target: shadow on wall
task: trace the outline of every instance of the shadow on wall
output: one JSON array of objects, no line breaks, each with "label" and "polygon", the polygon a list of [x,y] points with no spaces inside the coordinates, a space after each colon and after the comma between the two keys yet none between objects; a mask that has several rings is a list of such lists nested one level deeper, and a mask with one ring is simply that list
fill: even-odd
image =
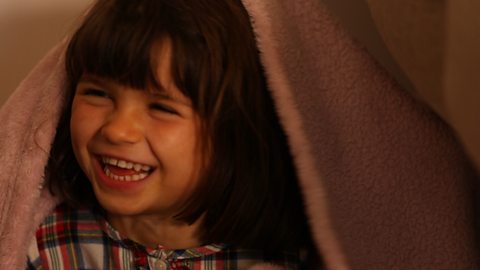
[{"label": "shadow on wall", "polygon": [[429,0],[319,0],[325,2],[336,14],[349,31],[360,40],[382,65],[386,67],[406,89],[413,90],[453,127],[480,171],[480,78],[478,74],[480,66],[480,18],[477,13],[480,8],[480,1],[462,0],[433,1]]},{"label": "shadow on wall", "polygon": [[353,36],[362,43],[381,65],[385,67],[390,73],[394,75],[398,82],[406,89],[410,91],[414,91],[414,88],[402,69],[397,63],[386,46],[382,36],[378,33],[377,26],[371,15],[369,6],[365,0],[323,0],[328,7],[338,18],[343,25],[349,32]]}]

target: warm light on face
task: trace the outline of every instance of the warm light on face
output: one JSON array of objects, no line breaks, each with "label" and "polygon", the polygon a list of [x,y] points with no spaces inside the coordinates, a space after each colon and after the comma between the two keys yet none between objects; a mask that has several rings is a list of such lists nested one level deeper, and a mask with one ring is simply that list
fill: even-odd
[{"label": "warm light on face", "polygon": [[170,76],[170,67],[171,47],[169,42],[165,42],[155,54],[159,64],[156,71],[157,79],[164,89],[160,91],[146,91],[129,88],[112,81],[92,76],[84,75],[78,83],[72,107],[71,128],[73,149],[81,167],[89,179],[98,200],[105,210],[116,215],[154,215],[165,218],[170,218],[178,212],[180,206],[190,195],[198,179],[200,161],[198,131],[199,123],[198,116],[192,108],[190,100],[177,89]]}]

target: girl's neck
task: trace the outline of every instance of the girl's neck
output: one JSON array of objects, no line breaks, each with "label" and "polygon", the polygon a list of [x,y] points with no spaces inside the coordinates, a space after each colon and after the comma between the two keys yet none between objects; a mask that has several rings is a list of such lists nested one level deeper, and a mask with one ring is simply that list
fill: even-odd
[{"label": "girl's neck", "polygon": [[142,216],[126,216],[107,214],[106,218],[109,222],[121,235],[145,246],[153,248],[160,246],[167,249],[186,249],[200,246],[201,244],[198,238],[198,234],[200,222],[201,219],[199,219],[191,225],[171,219],[166,219],[148,215]]}]

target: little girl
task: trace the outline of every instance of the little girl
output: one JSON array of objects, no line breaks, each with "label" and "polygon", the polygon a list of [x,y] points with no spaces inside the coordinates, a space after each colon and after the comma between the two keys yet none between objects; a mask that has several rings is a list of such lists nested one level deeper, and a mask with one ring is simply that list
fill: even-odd
[{"label": "little girl", "polygon": [[[117,2],[106,1],[97,3],[78,32],[67,41],[71,43],[65,58],[66,41],[60,42],[32,71],[0,109],[0,269],[38,269],[220,269],[277,270],[287,268],[320,269],[318,262],[302,264],[304,247],[309,247],[305,218],[296,182],[298,177],[315,247],[322,260],[324,269],[479,269],[473,186],[479,180],[450,128],[431,111],[398,86],[388,75],[342,27],[320,0],[241,0],[252,19],[262,63],[270,85],[267,91],[245,10],[236,0],[175,0],[125,0]],[[299,176],[293,172],[290,156],[275,111],[286,133]],[[267,92],[274,98],[274,108]]]},{"label": "little girl", "polygon": [[64,200],[39,227],[29,249],[28,269],[245,269],[256,263],[265,262],[295,269],[301,267],[300,250],[310,246],[305,214],[285,136],[279,124],[265,81],[248,16],[239,0],[98,0],[70,41],[66,55],[67,86],[65,103],[46,169],[47,184],[51,192]]}]

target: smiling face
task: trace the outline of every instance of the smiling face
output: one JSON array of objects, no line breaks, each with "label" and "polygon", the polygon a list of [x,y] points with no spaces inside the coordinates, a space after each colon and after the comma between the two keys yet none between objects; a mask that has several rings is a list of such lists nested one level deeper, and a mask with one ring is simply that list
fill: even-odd
[{"label": "smiling face", "polygon": [[154,215],[165,218],[170,218],[178,212],[181,205],[191,193],[197,181],[201,162],[197,137],[200,122],[196,113],[192,108],[191,101],[177,89],[170,76],[170,67],[171,47],[169,42],[164,42],[154,54],[158,64],[156,71],[157,80],[163,89],[147,90],[134,89],[110,80],[87,75],[83,75],[77,85],[73,102],[70,128],[73,150],[80,166],[90,181],[98,201],[107,212],[118,215]]}]

